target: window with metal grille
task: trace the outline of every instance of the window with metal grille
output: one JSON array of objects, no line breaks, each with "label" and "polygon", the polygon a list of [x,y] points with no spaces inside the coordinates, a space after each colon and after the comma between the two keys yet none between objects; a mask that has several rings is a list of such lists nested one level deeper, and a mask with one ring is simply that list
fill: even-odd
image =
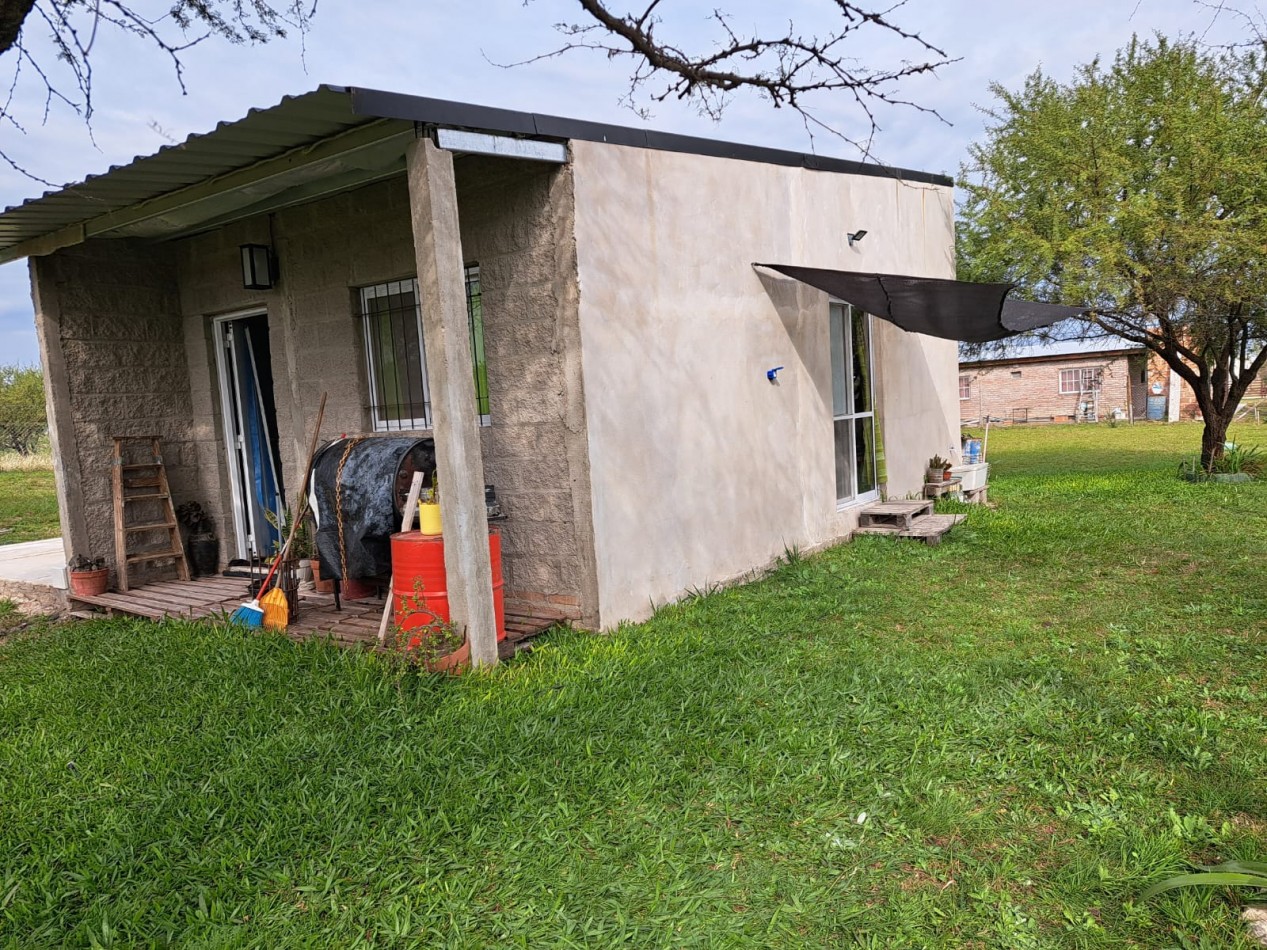
[{"label": "window with metal grille", "polygon": [[[423,336],[418,286],[415,277],[361,288],[360,299],[370,393],[370,412],[374,431],[397,431],[431,428],[429,389],[423,353]],[[479,264],[470,264],[464,270],[478,412],[482,424],[489,424],[490,416],[479,270]]]},{"label": "window with metal grille", "polygon": [[1101,367],[1080,367],[1082,368],[1060,369],[1060,394],[1070,394],[1088,392],[1099,389],[1101,385],[1103,371]]},{"label": "window with metal grille", "polygon": [[471,349],[473,358],[475,387],[477,406],[481,424],[486,425],[491,424],[487,369],[484,342],[482,300],[480,282],[480,269],[478,263],[465,266],[465,280],[467,303],[471,334]]},{"label": "window with metal grille", "polygon": [[961,375],[959,378],[959,400],[967,400],[971,398],[971,377],[967,375]]}]

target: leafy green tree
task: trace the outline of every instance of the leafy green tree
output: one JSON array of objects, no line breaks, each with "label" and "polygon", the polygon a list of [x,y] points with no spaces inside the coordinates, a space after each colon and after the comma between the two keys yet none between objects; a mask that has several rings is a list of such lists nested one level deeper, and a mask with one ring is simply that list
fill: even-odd
[{"label": "leafy green tree", "polygon": [[1205,423],[1201,461],[1208,469],[1221,454],[1228,427],[1245,392],[1267,362],[1267,75],[1261,55],[1243,51],[1210,52],[1189,39],[1175,43],[1159,37],[1150,42],[1135,39],[1106,66],[1097,60],[1079,68],[1072,82],[1060,84],[1038,70],[1014,93],[995,83],[985,140],[973,146],[961,174],[965,197],[958,230],[962,277],[1015,281],[1038,299],[1086,304],[1094,308],[1082,328],[1088,335],[1112,333],[1156,352],[1194,392]]},{"label": "leafy green tree", "polygon": [[13,365],[0,366],[0,447],[24,455],[32,454],[47,430],[47,422],[42,371],[36,367]]}]

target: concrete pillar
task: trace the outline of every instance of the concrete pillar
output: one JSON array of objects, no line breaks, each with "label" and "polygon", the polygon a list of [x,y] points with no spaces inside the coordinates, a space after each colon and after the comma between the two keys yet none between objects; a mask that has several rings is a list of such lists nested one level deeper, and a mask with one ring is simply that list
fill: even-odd
[{"label": "concrete pillar", "polygon": [[436,148],[428,138],[411,143],[407,152],[409,193],[423,325],[424,347],[440,488],[448,595],[453,623],[467,630],[474,665],[496,665],[497,645],[480,440],[452,153]]},{"label": "concrete pillar", "polygon": [[49,258],[31,257],[28,262],[37,334],[43,370],[50,443],[65,557],[69,560],[74,555],[101,556],[109,552],[92,550],[85,522],[85,507],[71,399],[61,331],[61,301],[54,273],[55,263]]}]

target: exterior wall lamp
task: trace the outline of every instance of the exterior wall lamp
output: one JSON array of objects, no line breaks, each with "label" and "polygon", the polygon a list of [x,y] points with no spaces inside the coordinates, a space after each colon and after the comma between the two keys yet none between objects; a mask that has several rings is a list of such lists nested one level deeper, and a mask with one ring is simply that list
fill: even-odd
[{"label": "exterior wall lamp", "polygon": [[261,244],[244,244],[240,246],[243,282],[244,288],[250,290],[268,290],[273,289],[277,277],[275,263],[270,246]]},{"label": "exterior wall lamp", "polygon": [[860,242],[868,233],[868,231],[864,229],[859,230],[851,233],[847,233],[848,246],[853,247],[856,242]]}]

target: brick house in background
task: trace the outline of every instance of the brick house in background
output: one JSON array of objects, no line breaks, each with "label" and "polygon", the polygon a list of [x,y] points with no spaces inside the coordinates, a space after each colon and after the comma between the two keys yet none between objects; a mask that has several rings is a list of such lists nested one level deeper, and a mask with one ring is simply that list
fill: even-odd
[{"label": "brick house in background", "polygon": [[1023,423],[1093,421],[1115,418],[1127,420],[1174,420],[1178,407],[1171,402],[1172,393],[1181,398],[1182,382],[1173,378],[1168,366],[1145,348],[1117,338],[1057,341],[1014,347],[1005,358],[960,361],[959,394],[961,424],[972,424],[986,421]]}]

